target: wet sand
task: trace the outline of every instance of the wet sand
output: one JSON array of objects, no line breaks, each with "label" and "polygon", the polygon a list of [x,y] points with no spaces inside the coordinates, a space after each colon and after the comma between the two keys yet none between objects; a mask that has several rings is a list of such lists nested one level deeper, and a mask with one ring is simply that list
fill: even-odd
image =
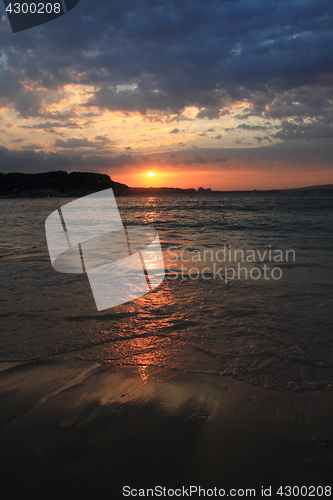
[{"label": "wet sand", "polygon": [[122,499],[124,485],[137,489],[159,486],[170,488],[196,486],[208,489],[255,488],[257,497],[261,497],[261,487],[272,487],[272,498],[283,498],[275,495],[278,486],[332,486],[333,479],[333,394],[328,392],[289,393],[262,389],[230,378],[170,371],[151,367],[139,367],[103,365],[93,362],[55,360],[51,362],[19,363],[4,363],[0,365],[0,430],[1,462],[0,490],[3,498],[68,499]]}]

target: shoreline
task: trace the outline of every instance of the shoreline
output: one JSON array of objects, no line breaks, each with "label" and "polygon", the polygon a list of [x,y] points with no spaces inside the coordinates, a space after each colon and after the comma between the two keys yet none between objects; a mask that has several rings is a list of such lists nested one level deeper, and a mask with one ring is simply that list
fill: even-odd
[{"label": "shoreline", "polygon": [[35,356],[29,359],[19,359],[9,358],[8,360],[0,359],[0,372],[20,366],[29,366],[62,363],[71,363],[96,365],[106,369],[138,369],[142,368],[154,370],[160,370],[176,374],[211,377],[225,380],[231,383],[236,383],[245,384],[255,389],[262,389],[270,392],[273,391],[280,393],[292,394],[313,393],[333,394],[333,388],[332,384],[327,385],[327,381],[308,384],[300,385],[292,381],[288,383],[289,389],[285,386],[276,387],[272,386],[267,383],[253,382],[232,374],[226,374],[222,371],[216,369],[204,371],[199,371],[188,369],[184,369],[174,366],[170,366],[139,363],[117,363],[113,360],[99,359],[87,359],[75,354],[90,348],[84,346],[77,349],[66,350],[59,352]]},{"label": "shoreline", "polygon": [[151,488],[160,485],[170,488],[196,484],[208,488],[256,488],[258,497],[260,487],[331,485],[333,469],[333,394],[326,391],[285,392],[260,388],[232,378],[193,373],[187,373],[146,366],[110,366],[91,361],[59,360],[37,362],[0,364],[1,432],[0,442],[2,449],[1,463],[3,475],[2,490],[5,498],[26,498],[30,492],[36,499],[53,498],[123,498],[122,489],[126,484],[134,488]]},{"label": "shoreline", "polygon": [[[298,190],[288,189],[256,190],[224,191],[196,192],[186,192],[185,188],[182,192],[178,192],[175,187],[175,192],[171,192],[155,189],[143,188],[142,190],[135,188],[132,193],[114,193],[116,198],[131,197],[179,197],[179,196],[191,198],[213,197],[224,196],[276,196],[280,197],[289,196],[295,197],[318,196],[331,197],[333,194],[333,190],[324,190],[320,191],[312,190]],[[62,193],[49,193],[45,194],[24,192],[19,194],[8,194],[4,193],[0,194],[0,200],[15,199],[21,200],[26,199],[71,198],[78,198],[96,193],[92,191],[83,192],[73,191],[74,192]]]}]

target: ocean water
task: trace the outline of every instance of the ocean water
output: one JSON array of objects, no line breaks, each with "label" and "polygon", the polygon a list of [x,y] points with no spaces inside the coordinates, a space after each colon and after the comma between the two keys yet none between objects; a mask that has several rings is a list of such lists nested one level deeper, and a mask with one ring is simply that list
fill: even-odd
[{"label": "ocean water", "polygon": [[156,290],[131,302],[103,311],[97,311],[86,275],[62,274],[52,269],[45,238],[45,219],[56,209],[72,200],[68,198],[24,199],[0,199],[0,360],[4,362],[37,359],[48,361],[57,357],[90,360],[120,365],[150,365],[191,372],[210,373],[215,376],[231,376],[262,387],[287,390],[316,389],[333,390],[333,195],[295,196],[253,193],[209,196],[121,197],[117,202],[124,224],[152,227],[158,231],[165,260],[166,278]]}]

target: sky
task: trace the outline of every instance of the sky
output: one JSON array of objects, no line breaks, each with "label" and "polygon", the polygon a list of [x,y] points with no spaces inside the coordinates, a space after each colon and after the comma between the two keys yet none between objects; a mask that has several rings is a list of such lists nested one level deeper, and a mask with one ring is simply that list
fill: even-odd
[{"label": "sky", "polygon": [[280,189],[333,183],[333,1],[327,0],[80,0],[79,4],[65,15],[41,26],[13,34],[2,1],[0,8],[0,172],[41,172],[54,170],[102,172],[132,187],[157,186],[230,190],[237,189]]}]

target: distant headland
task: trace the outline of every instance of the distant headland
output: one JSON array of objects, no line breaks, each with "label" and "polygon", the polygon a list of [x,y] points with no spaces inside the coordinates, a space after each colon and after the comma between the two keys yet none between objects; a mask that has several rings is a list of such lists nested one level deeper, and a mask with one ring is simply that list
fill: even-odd
[{"label": "distant headland", "polygon": [[105,174],[85,172],[74,172],[68,173],[64,171],[53,171],[49,172],[39,173],[34,174],[28,173],[0,173],[0,195],[2,198],[31,197],[76,197],[89,194],[106,189],[111,188],[116,196],[122,196],[131,194],[130,189],[124,184],[112,181],[110,177]]},{"label": "distant headland", "polygon": [[106,189],[111,188],[116,196],[138,195],[143,196],[185,195],[190,196],[207,195],[228,194],[289,194],[294,195],[317,194],[328,194],[333,193],[333,184],[330,184],[289,189],[253,190],[241,190],[229,191],[206,189],[201,187],[198,189],[190,188],[186,189],[169,187],[158,187],[141,188],[131,187],[114,181],[106,174],[86,172],[74,172],[68,173],[64,171],[53,171],[41,173],[0,173],[0,198],[21,198],[28,197],[32,198],[49,197],[77,197],[86,195]]},{"label": "distant headland", "polygon": [[249,190],[213,190],[209,188],[206,189],[201,187],[197,190],[192,188],[188,189],[160,187],[160,188],[151,187],[147,188],[136,188],[130,187],[131,195],[138,195],[152,196],[165,195],[191,195],[189,196],[198,195],[206,195],[229,194],[273,194],[275,193],[300,195],[305,194],[320,194],[333,193],[333,184],[326,184],[328,185],[313,186],[300,188],[282,189],[261,190],[257,189]]}]

